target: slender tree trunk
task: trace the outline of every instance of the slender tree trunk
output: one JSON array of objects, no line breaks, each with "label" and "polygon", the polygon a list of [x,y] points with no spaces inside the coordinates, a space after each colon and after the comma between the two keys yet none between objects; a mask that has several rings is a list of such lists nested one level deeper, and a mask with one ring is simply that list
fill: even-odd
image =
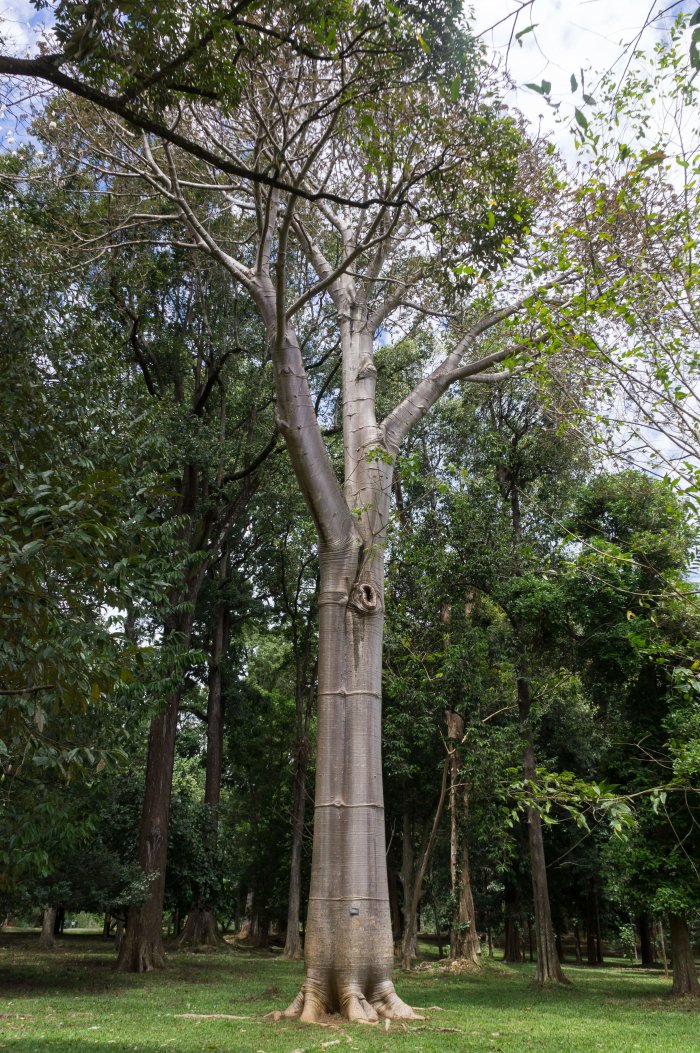
[{"label": "slender tree trunk", "polygon": [[292,845],[286,937],[283,956],[291,960],[299,960],[302,956],[302,948],[299,928],[301,897],[301,871],[304,825],[305,821],[306,779],[307,772],[309,748],[308,738],[304,736],[296,743],[292,811]]},{"label": "slender tree trunk", "polygon": [[595,883],[593,878],[589,878],[588,886],[586,920],[587,944],[587,964],[590,966],[595,966],[599,964],[598,959],[597,942],[596,938],[597,930],[597,921]]},{"label": "slender tree trunk", "polygon": [[118,971],[144,972],[163,967],[166,962],[162,939],[162,925],[168,829],[176,732],[182,688],[178,688],[171,695],[163,712],[153,719],[150,730],[147,757],[145,790],[138,844],[138,861],[149,881],[148,898],[142,906],[129,907],[127,913],[126,932],[121,947],[117,964]]},{"label": "slender tree trunk", "polygon": [[653,967],[655,963],[653,945],[651,935],[651,920],[646,912],[641,912],[637,919],[637,924],[640,941],[640,951],[641,965],[648,968]]},{"label": "slender tree trunk", "polygon": [[123,918],[119,917],[116,922],[115,935],[115,946],[117,954],[118,955],[123,944],[125,927]]},{"label": "slender tree trunk", "polygon": [[40,939],[40,947],[45,950],[52,949],[55,945],[55,938],[54,934],[57,911],[56,907],[47,906],[43,908],[42,921],[42,925]]},{"label": "slender tree trunk", "polygon": [[517,916],[513,913],[509,913],[506,906],[504,942],[504,961],[513,964],[520,964],[523,959],[521,940],[521,936]]},{"label": "slender tree trunk", "polygon": [[[404,811],[402,819],[402,862],[400,876],[403,894],[403,900],[402,909],[403,921],[400,951],[401,956],[405,959],[406,952],[412,960],[416,953],[416,940],[417,926],[414,919],[409,925],[409,913],[414,902],[413,888],[414,872],[414,859],[413,826],[409,811]],[[413,934],[412,945],[407,948],[407,934],[410,930]]]},{"label": "slender tree trunk", "polygon": [[462,739],[464,732],[464,720],[458,713],[451,711],[448,715],[448,738],[452,744],[449,755],[450,773],[450,804],[451,822],[450,855],[451,888],[454,911],[450,937],[450,954],[452,958],[466,960],[473,964],[479,964],[479,943],[471,884],[469,860],[469,849],[465,827],[469,806],[469,789],[466,783],[459,794],[459,777],[461,769],[461,756],[455,744]]},{"label": "slender tree trunk", "polygon": [[392,937],[395,955],[400,953],[401,935],[402,930],[399,906],[399,897],[398,893],[399,877],[395,868],[396,867],[388,866],[388,881],[391,919],[392,925]]},{"label": "slender tree trunk", "polygon": [[681,915],[670,914],[669,919],[671,935],[671,943],[673,974],[673,995],[677,997],[689,997],[696,998],[700,997],[700,990],[687,918]]},{"label": "slender tree trunk", "polygon": [[112,922],[111,914],[107,911],[104,916],[102,938],[104,939],[108,939],[110,935]]},{"label": "slender tree trunk", "polygon": [[57,908],[54,924],[54,935],[59,936],[63,934],[65,922],[65,908],[61,906]]},{"label": "slender tree trunk", "polygon": [[[207,744],[204,801],[207,812],[207,827],[202,833],[212,849],[217,846],[224,735],[223,675],[222,669],[230,637],[230,622],[227,602],[220,597],[215,606],[210,657],[207,715]],[[203,947],[214,947],[226,944],[219,931],[215,915],[204,898],[198,897],[189,912],[179,940],[180,946]],[[228,554],[225,550],[220,563],[219,584],[222,588],[228,578]]]},{"label": "slender tree trunk", "polygon": [[523,953],[521,931],[521,914],[514,885],[506,881],[504,896],[504,953],[503,960],[508,963],[519,964],[523,961]]},{"label": "slender tree trunk", "polygon": [[668,959],[665,940],[663,920],[661,917],[656,917],[655,924],[661,958],[664,970],[664,976],[668,978]]},{"label": "slender tree trunk", "polygon": [[[535,808],[527,808],[528,836],[532,881],[537,952],[536,982],[542,985],[550,983],[568,983],[561,968],[552,924],[542,826],[540,814]],[[529,685],[524,676],[519,676],[517,681],[518,699],[523,745],[523,771],[526,780],[534,784],[536,777],[536,766],[532,731],[529,721],[531,705]]]},{"label": "slender tree trunk", "polygon": [[435,845],[447,794],[447,788],[449,764],[449,756],[443,762],[443,772],[440,793],[429,835],[423,838],[423,842],[416,872],[412,882],[412,892],[407,910],[405,914],[406,920],[402,960],[403,967],[407,970],[411,968],[413,959],[416,954],[418,933],[420,925],[419,905],[421,901],[425,876]]},{"label": "slender tree trunk", "polygon": [[582,951],[581,944],[580,927],[577,921],[574,926],[574,931],[575,951],[577,964],[580,965],[582,961]]}]

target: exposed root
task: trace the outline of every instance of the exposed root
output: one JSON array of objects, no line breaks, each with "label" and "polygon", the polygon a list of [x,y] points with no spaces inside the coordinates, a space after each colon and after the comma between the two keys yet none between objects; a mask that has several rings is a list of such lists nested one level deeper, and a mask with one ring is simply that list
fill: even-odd
[{"label": "exposed root", "polygon": [[381,1018],[389,1020],[421,1020],[425,1019],[399,998],[392,982],[387,980],[377,985],[372,998],[372,1004]]},{"label": "exposed root", "polygon": [[[391,981],[382,981],[375,986],[368,999],[359,984],[347,985],[341,993],[339,1011],[350,1023],[376,1024],[381,1020],[421,1020],[425,1019],[399,998]],[[317,983],[308,977],[305,984],[285,1011],[268,1014],[269,1018],[276,1020],[284,1018],[298,1018],[301,1022],[317,1024],[331,1011],[328,1001]]]}]

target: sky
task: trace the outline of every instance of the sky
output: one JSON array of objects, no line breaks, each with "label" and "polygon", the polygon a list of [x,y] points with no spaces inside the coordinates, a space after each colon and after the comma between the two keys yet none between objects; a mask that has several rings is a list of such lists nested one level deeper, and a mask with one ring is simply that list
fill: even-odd
[{"label": "sky", "polygon": [[[581,105],[581,73],[583,69],[587,93],[593,95],[598,76],[609,69],[621,76],[632,51],[637,47],[649,50],[660,37],[670,20],[682,11],[693,12],[700,6],[700,0],[614,0],[530,0],[472,0],[473,25],[501,65],[506,67],[516,85],[507,101],[519,109],[533,123],[562,144],[565,133],[552,111],[539,95],[524,86],[529,82],[540,83],[544,78],[552,84],[551,99],[573,112],[574,105]],[[579,85],[577,96],[572,95],[570,79],[573,73]],[[522,36],[519,44],[513,36],[532,25],[536,28]],[[652,23],[643,30],[646,21]]]},{"label": "sky", "polygon": [[[681,10],[694,11],[700,4],[699,0],[606,0],[470,0],[474,14],[473,25],[502,63],[506,64],[517,86],[512,99],[527,117],[537,122],[542,113],[546,129],[555,124],[538,95],[523,87],[528,81],[540,82],[543,77],[552,82],[554,99],[571,102],[569,80],[572,72],[580,82],[580,70],[603,70],[614,66],[623,69],[627,46],[637,38],[643,23],[669,7],[666,20]],[[28,0],[0,0],[0,34],[5,40],[5,49],[17,55],[33,52],[47,12],[37,12]],[[654,40],[663,24],[658,18],[642,35],[641,45],[648,45]],[[536,28],[522,37],[520,44],[514,39],[509,43],[514,25],[516,33],[533,24]]]}]

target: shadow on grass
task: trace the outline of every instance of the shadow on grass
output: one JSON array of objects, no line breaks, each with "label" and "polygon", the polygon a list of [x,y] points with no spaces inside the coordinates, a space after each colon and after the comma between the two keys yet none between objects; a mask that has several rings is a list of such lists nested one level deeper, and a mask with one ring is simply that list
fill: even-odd
[{"label": "shadow on grass", "polygon": [[230,952],[203,954],[188,952],[169,953],[166,969],[144,974],[117,973],[114,950],[100,940],[88,937],[81,946],[76,946],[77,938],[70,937],[69,945],[59,940],[54,950],[42,951],[35,941],[25,938],[0,942],[0,994],[20,998],[34,998],[48,993],[93,996],[115,995],[145,987],[168,987],[185,983],[190,986],[202,984],[235,983],[249,977],[250,971]]},{"label": "shadow on grass", "polygon": [[691,1011],[699,1004],[679,1002],[671,995],[671,977],[664,978],[662,970],[639,970],[622,964],[609,967],[588,968],[584,966],[565,965],[565,972],[571,982],[569,986],[539,987],[532,982],[533,966],[503,966],[498,962],[474,973],[451,975],[447,973],[427,971],[398,974],[396,981],[402,995],[409,1003],[426,1005],[428,999],[447,1011],[461,1012],[466,1005],[485,1010],[537,1010],[538,1015],[559,1014],[564,1004],[572,1012],[590,1013],[592,1004],[607,1015],[614,1006],[635,1012],[645,1008]]}]

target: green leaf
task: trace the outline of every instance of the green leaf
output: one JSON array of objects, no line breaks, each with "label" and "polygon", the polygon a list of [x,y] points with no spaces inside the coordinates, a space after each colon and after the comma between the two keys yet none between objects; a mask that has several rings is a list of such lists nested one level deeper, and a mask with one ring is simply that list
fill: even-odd
[{"label": "green leaf", "polygon": [[698,7],[689,22],[689,26],[695,26],[700,24],[700,7]]},{"label": "green leaf", "polygon": [[580,109],[577,106],[575,109],[575,118],[580,127],[585,131],[588,127],[588,121],[586,117]]},{"label": "green leaf", "polygon": [[524,29],[517,33],[516,32],[515,39],[522,48],[522,37],[534,31],[538,24],[531,24]]},{"label": "green leaf", "polygon": [[578,82],[576,76],[573,74],[571,74],[570,79],[571,90],[573,94],[577,91],[578,87]]},{"label": "green leaf", "polygon": [[450,92],[451,100],[456,103],[459,99],[460,91],[462,82],[462,78],[460,74],[457,74],[452,81],[450,85]]},{"label": "green leaf", "polygon": [[591,106],[596,104],[596,100],[590,95],[583,93],[583,99],[584,103]]},{"label": "green leaf", "polygon": [[693,31],[689,52],[690,58],[690,63],[693,69],[700,70],[700,50],[699,46],[700,38],[700,26]]},{"label": "green leaf", "polygon": [[539,85],[532,82],[527,83],[525,86],[530,89],[543,96],[548,94],[551,90],[551,82],[544,80]]}]

